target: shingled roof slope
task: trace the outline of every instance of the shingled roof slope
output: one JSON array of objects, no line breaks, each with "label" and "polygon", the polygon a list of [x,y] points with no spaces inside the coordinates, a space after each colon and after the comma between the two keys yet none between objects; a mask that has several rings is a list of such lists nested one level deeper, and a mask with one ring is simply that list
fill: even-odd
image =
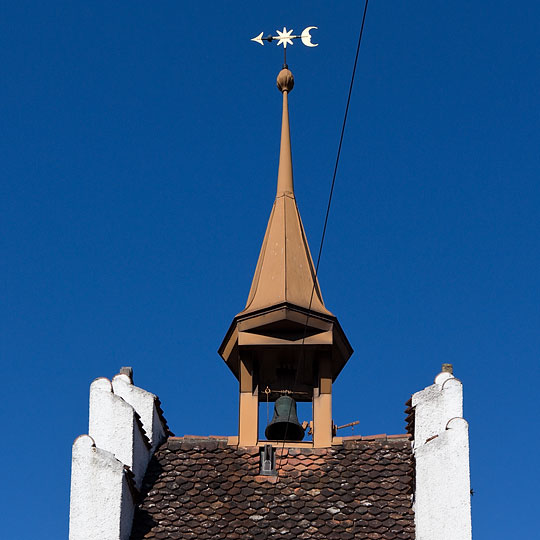
[{"label": "shingled roof slope", "polygon": [[142,499],[136,510],[131,539],[138,540],[145,538],[166,539],[262,539],[269,538],[292,539],[395,539],[412,540],[414,536],[414,519],[411,496],[413,461],[409,439],[347,440],[340,446],[329,449],[284,449],[279,480],[276,485],[274,477],[259,476],[259,447],[240,448],[228,446],[226,440],[175,438],[171,437],[158,450],[150,462],[142,488]]}]

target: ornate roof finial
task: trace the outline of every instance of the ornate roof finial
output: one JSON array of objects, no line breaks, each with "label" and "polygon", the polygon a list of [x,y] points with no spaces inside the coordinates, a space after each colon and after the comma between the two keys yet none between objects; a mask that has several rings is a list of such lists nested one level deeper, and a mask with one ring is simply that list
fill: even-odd
[{"label": "ornate roof finial", "polygon": [[277,45],[283,45],[284,53],[284,63],[283,67],[287,69],[286,52],[287,44],[293,45],[293,39],[301,39],[303,44],[308,47],[315,47],[319,45],[311,42],[312,37],[310,31],[318,28],[315,26],[309,26],[304,29],[300,35],[292,35],[293,30],[288,30],[284,26],[282,31],[276,30],[277,36],[269,35],[263,38],[263,32],[250,40],[263,45],[265,40],[270,43],[273,41],[277,41]]},{"label": "ornate roof finial", "polygon": [[317,26],[309,26],[304,29],[300,35],[292,35],[293,30],[288,30],[284,26],[282,31],[277,30],[277,36],[268,35],[267,37],[263,37],[263,32],[251,40],[264,46],[264,41],[270,42],[277,41],[278,46],[283,44],[284,54],[284,61],[283,68],[278,75],[277,80],[277,86],[283,95],[283,102],[282,123],[278,177],[277,196],[286,195],[294,197],[292,163],[290,136],[288,105],[288,95],[292,90],[294,86],[294,78],[291,72],[288,68],[286,58],[286,49],[288,44],[293,45],[293,40],[300,38],[305,46],[310,47],[315,47],[318,45],[311,42],[312,37],[310,33]]},{"label": "ornate roof finial", "polygon": [[264,45],[263,41],[267,41],[270,43],[275,40],[278,41],[277,45],[283,45],[285,49],[288,43],[293,44],[292,40],[300,38],[305,46],[311,47],[315,47],[319,45],[311,42],[312,36],[310,35],[310,31],[318,28],[315,26],[311,26],[304,29],[300,35],[291,35],[294,30],[287,30],[285,26],[282,31],[276,30],[278,36],[274,36],[270,35],[263,37],[264,32],[262,32],[257,36],[250,40]]},{"label": "ornate roof finial", "polygon": [[277,86],[280,91],[283,92],[287,91],[288,92],[292,91],[294,84],[294,78],[292,72],[288,68],[284,68],[279,72],[277,79]]}]

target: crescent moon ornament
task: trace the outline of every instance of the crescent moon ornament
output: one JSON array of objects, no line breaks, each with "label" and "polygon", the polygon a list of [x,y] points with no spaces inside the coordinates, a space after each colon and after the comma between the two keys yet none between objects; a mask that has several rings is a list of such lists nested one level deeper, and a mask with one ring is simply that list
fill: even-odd
[{"label": "crescent moon ornament", "polygon": [[315,47],[319,45],[317,44],[313,44],[311,41],[312,37],[309,32],[313,29],[318,29],[318,27],[312,26],[306,28],[302,31],[301,38],[303,44],[308,47]]}]

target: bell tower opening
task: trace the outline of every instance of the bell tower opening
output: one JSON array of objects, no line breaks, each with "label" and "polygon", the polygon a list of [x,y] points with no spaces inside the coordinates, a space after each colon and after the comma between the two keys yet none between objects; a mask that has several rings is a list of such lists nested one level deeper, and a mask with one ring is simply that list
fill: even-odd
[{"label": "bell tower opening", "polygon": [[[313,443],[313,433],[312,429],[313,421],[313,412],[312,401],[295,401],[296,409],[296,419],[301,427],[303,432],[303,437],[297,441],[305,443]],[[286,439],[276,438],[269,438],[266,433],[267,428],[276,416],[276,402],[261,400],[259,404],[259,412],[258,439],[260,443],[267,441],[276,444],[276,441],[281,442]],[[291,411],[290,419],[286,408],[285,419],[294,423],[295,419]],[[286,440],[292,442],[287,432]]]}]

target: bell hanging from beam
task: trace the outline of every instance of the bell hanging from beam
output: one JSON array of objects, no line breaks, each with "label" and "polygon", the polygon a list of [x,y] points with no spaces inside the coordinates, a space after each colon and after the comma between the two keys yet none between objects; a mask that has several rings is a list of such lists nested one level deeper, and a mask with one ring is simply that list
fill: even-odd
[{"label": "bell hanging from beam", "polygon": [[276,400],[274,410],[274,415],[271,421],[266,428],[265,433],[267,440],[288,441],[301,441],[304,437],[304,430],[297,417],[297,409],[295,400],[289,396],[281,396]]}]

